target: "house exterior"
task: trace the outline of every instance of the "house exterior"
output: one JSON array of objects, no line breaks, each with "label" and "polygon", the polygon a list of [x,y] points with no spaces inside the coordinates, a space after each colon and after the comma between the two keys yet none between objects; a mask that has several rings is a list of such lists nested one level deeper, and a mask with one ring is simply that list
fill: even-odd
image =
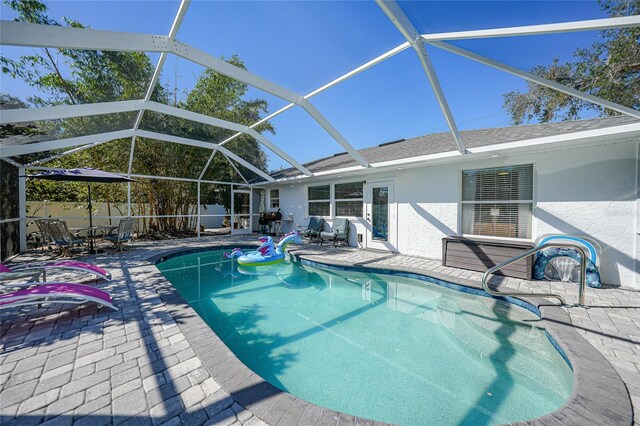
[{"label": "house exterior", "polygon": [[450,133],[441,133],[387,143],[359,151],[373,167],[364,169],[345,153],[304,164],[315,175],[310,178],[291,168],[272,175],[277,181],[266,186],[268,207],[280,207],[284,215],[293,215],[293,227],[307,224],[310,216],[321,216],[330,224],[335,217],[347,217],[352,221],[349,245],[384,250],[434,259],[442,259],[442,237],[463,236],[533,242],[545,234],[561,234],[591,237],[602,249],[600,271],[604,283],[640,290],[640,207],[638,199],[640,175],[640,121],[625,116],[587,120],[465,131],[461,135],[468,152],[464,156],[457,151]]}]

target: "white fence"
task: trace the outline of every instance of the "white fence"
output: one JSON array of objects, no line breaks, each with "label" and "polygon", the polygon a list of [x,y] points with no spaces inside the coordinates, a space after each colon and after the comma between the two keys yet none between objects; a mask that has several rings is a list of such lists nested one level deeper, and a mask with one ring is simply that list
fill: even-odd
[{"label": "white fence", "polygon": [[[260,214],[231,214],[221,205],[201,205],[199,214],[171,215],[151,215],[149,206],[131,203],[131,212],[139,213],[130,215],[138,221],[136,229],[142,229],[141,220],[155,219],[163,217],[174,217],[191,218],[190,225],[198,234],[207,229],[230,228],[230,232],[235,233],[251,232],[257,229],[257,219]],[[27,234],[39,231],[34,221],[39,218],[54,218],[66,221],[69,228],[74,229],[87,228],[89,224],[89,215],[87,203],[63,202],[48,202],[28,201],[27,206]],[[94,226],[117,226],[120,219],[127,216],[127,203],[113,203],[93,202],[92,207],[92,221]],[[21,219],[10,219],[2,222],[17,221]],[[199,215],[200,228],[197,227]],[[233,230],[229,224],[234,223]]]}]

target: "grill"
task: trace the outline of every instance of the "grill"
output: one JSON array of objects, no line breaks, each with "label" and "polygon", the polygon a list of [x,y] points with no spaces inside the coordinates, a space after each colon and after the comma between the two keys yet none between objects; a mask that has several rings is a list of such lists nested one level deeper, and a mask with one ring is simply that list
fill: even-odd
[{"label": "grill", "polygon": [[277,209],[268,209],[260,214],[259,221],[258,221],[262,231],[265,231],[264,227],[269,227],[269,232],[272,232],[272,226],[275,221],[279,221],[283,218],[279,208]]}]

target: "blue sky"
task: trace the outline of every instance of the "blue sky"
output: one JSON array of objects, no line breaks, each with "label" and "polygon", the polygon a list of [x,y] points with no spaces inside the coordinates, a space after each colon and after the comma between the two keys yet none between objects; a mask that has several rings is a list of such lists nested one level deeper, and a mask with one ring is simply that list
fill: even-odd
[{"label": "blue sky", "polygon": [[[244,60],[249,70],[304,95],[405,41],[373,1],[296,2],[256,1],[193,1],[178,34],[178,39],[218,56],[237,54]],[[414,51],[406,51],[313,98],[312,102],[357,149],[392,140],[448,130]],[[399,3],[419,30],[423,33],[549,23],[606,17],[595,1],[478,1],[416,2]],[[468,129],[509,125],[509,119],[502,109],[502,94],[526,86],[520,79],[434,48],[428,49],[459,128]],[[167,34],[180,2],[174,1],[47,1],[52,18],[70,17],[96,29]],[[576,47],[588,45],[598,38],[596,31],[555,35],[455,42],[459,46],[524,69],[540,64],[547,64],[556,56],[568,61]],[[344,151],[303,110],[295,108],[272,120],[278,132],[271,140],[302,162]],[[173,88],[176,74],[180,96],[192,87],[202,68],[182,59],[170,57],[165,66],[162,81]],[[33,89],[3,75],[1,91],[24,98],[35,93]],[[247,97],[261,97],[269,100],[270,112],[279,108],[287,102],[252,88]],[[32,50],[3,46],[2,55],[14,57]],[[14,13],[2,5],[2,19],[12,19]],[[270,165],[275,168],[285,163],[270,154]],[[158,54],[151,54],[152,63],[157,62]]]}]

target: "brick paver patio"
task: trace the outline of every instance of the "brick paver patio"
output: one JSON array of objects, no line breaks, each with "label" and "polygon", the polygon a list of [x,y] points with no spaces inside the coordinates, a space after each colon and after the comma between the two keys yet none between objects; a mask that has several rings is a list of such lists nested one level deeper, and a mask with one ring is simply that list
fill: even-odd
[{"label": "brick paver patio", "polygon": [[[183,248],[206,247],[254,242],[255,236],[135,243],[128,252],[101,254],[85,258],[109,270],[113,276],[112,283],[100,282],[96,286],[110,292],[119,311],[114,312],[107,308],[97,309],[94,304],[64,309],[57,305],[39,308],[35,306],[3,311],[0,327],[0,419],[2,424],[85,424],[89,425],[128,424],[249,424],[287,424],[292,415],[285,410],[275,417],[267,401],[245,409],[215,381],[182,331],[193,321],[189,317],[176,317],[164,301],[162,291],[153,285],[159,274],[146,260],[161,252]],[[576,307],[565,308],[574,327],[610,361],[624,381],[631,396],[635,413],[640,411],[640,292],[612,289],[587,289],[587,309]],[[479,281],[481,273],[442,267],[439,261],[358,249],[296,246],[293,251],[312,260],[329,260],[373,267],[405,266],[441,274]],[[570,301],[577,301],[577,286],[568,284],[543,282],[536,283],[510,278],[501,280],[500,286],[529,291],[559,291]],[[296,413],[298,424],[335,424],[355,421],[330,410],[315,412],[310,407],[308,412]],[[76,281],[81,277],[73,274],[61,274],[48,279]],[[18,260],[27,260],[30,256],[24,255]]]}]

